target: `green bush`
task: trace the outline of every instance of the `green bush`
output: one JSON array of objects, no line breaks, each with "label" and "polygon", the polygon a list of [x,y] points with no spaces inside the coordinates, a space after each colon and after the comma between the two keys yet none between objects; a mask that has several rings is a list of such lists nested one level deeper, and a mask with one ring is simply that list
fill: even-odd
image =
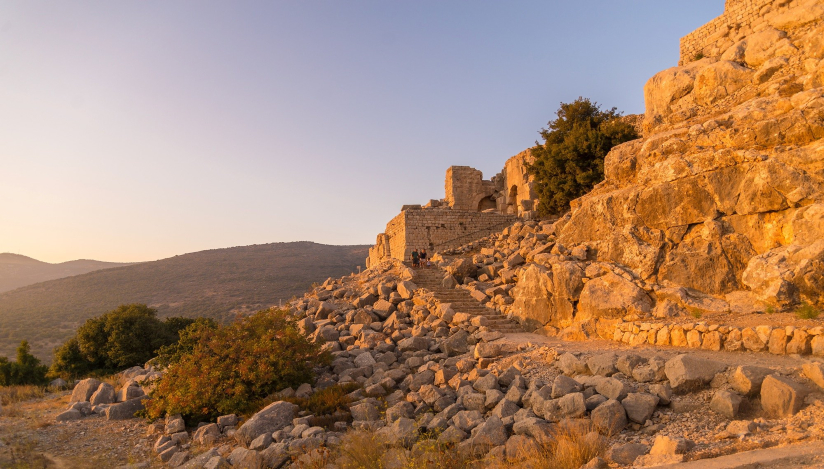
[{"label": "green bush", "polygon": [[816,319],[822,313],[812,305],[806,302],[805,302],[796,310],[795,314],[798,319]]},{"label": "green bush", "polygon": [[162,368],[168,367],[170,365],[179,362],[182,357],[192,353],[202,334],[206,330],[213,330],[217,329],[217,324],[214,320],[207,318],[199,318],[178,331],[179,340],[174,343],[160,347],[154,360],[155,364]]},{"label": "green bush", "polygon": [[101,316],[87,320],[77,331],[75,335],[55,350],[53,363],[50,371],[51,375],[72,378],[88,374],[106,374],[133,366],[142,365],[153,357],[160,348],[177,342],[179,331],[196,321],[194,319],[180,318],[168,318],[165,322],[157,318],[157,311],[142,304],[120,305],[122,306]]},{"label": "green bush", "polygon": [[315,366],[330,362],[329,354],[321,351],[320,345],[312,342],[298,330],[293,318],[286,311],[266,310],[217,328],[195,327],[190,330],[187,340],[192,342],[192,350],[181,354],[167,369],[147,402],[146,416],[156,418],[169,414],[181,414],[191,422],[211,419],[221,414],[249,412],[256,409],[268,395],[286,387],[299,385],[312,379],[312,371]]},{"label": "green bush", "polygon": [[31,385],[45,385],[47,381],[46,374],[49,368],[41,364],[40,360],[31,354],[28,342],[24,340],[17,349],[16,361],[10,362],[6,357],[0,357],[0,386]]},{"label": "green bush", "polygon": [[621,120],[621,116],[615,108],[603,112],[596,103],[582,97],[571,103],[562,103],[556,114],[557,118],[549,122],[547,128],[539,131],[545,143],[536,142],[536,146],[531,149],[536,161],[528,169],[535,178],[536,188],[539,198],[539,212],[543,215],[559,215],[567,212],[571,201],[585,194],[604,178],[604,158],[614,146],[639,137],[633,126]]}]

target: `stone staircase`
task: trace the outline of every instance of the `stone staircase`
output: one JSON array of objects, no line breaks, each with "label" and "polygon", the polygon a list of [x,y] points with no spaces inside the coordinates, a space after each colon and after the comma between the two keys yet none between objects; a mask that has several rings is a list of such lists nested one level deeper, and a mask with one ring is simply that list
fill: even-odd
[{"label": "stone staircase", "polygon": [[441,283],[446,273],[441,269],[433,266],[428,268],[415,269],[415,275],[413,281],[418,287],[423,288],[433,293],[436,299],[442,303],[449,303],[456,313],[465,313],[475,316],[484,316],[487,321],[487,327],[491,330],[508,333],[524,332],[518,323],[483,305],[473,298],[467,290],[444,288]]}]

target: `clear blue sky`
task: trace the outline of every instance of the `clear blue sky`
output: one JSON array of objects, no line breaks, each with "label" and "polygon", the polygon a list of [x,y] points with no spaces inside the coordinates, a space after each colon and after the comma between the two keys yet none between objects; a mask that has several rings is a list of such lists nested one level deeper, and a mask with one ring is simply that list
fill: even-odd
[{"label": "clear blue sky", "polygon": [[643,85],[650,76],[677,63],[679,38],[723,12],[723,0],[565,1],[283,1],[0,1],[0,252],[15,252],[51,262],[82,258],[116,261],[151,260],[204,249],[304,239],[329,244],[371,244],[402,205],[443,197],[443,175],[449,165],[470,165],[482,170],[487,178],[499,171],[507,158],[532,145],[560,103],[584,96],[627,113],[643,113]]}]

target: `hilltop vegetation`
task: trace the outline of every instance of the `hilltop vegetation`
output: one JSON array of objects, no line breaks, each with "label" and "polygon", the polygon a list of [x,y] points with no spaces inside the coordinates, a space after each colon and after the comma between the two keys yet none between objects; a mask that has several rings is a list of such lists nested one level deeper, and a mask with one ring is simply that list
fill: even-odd
[{"label": "hilltop vegetation", "polygon": [[44,262],[22,255],[7,253],[0,253],[0,293],[33,284],[66,277],[83,274],[98,270],[130,265],[126,263],[116,263],[82,259],[54,264]]},{"label": "hilltop vegetation", "polygon": [[529,168],[536,181],[536,190],[540,198],[539,212],[544,215],[561,215],[569,210],[571,201],[586,194],[598,183],[604,180],[604,161],[606,156],[614,146],[640,137],[634,127],[629,123],[621,119],[621,114],[614,108],[604,111],[596,103],[582,97],[571,103],[561,103],[554,120],[550,121],[546,129],[542,129],[540,133],[545,142],[536,145],[532,150],[536,159],[534,164]]},{"label": "hilltop vegetation", "polygon": [[22,339],[29,340],[34,354],[45,360],[50,360],[53,349],[67,340],[84,321],[114,309],[122,304],[141,303],[156,309],[160,318],[173,316],[194,317],[202,316],[224,321],[239,313],[249,313],[273,306],[303,292],[314,282],[348,274],[356,270],[367,255],[368,246],[332,246],[306,242],[294,242],[248,246],[198,252],[156,261],[109,269],[37,284],[0,294],[0,355],[10,356]]}]

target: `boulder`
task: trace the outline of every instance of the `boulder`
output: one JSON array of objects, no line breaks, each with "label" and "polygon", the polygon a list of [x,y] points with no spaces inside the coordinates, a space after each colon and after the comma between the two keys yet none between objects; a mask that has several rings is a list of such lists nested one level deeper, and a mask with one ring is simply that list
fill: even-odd
[{"label": "boulder", "polygon": [[729,383],[736,392],[746,396],[756,396],[760,394],[762,383],[765,377],[773,371],[768,368],[748,365],[743,365],[737,367],[729,378]]},{"label": "boulder", "polygon": [[551,396],[553,399],[562,397],[567,394],[574,392],[578,392],[582,391],[582,385],[577,381],[564,375],[558,375],[553,383]]},{"label": "boulder", "polygon": [[476,277],[477,271],[477,267],[470,259],[462,257],[452,261],[454,262],[445,268],[448,274],[456,278],[458,282],[462,282],[466,278]]},{"label": "boulder", "polygon": [[410,281],[400,281],[397,286],[397,290],[400,295],[403,299],[410,299],[414,296],[414,292],[418,289],[417,285]]},{"label": "boulder", "polygon": [[237,447],[231,452],[227,458],[228,462],[230,463],[232,468],[253,469],[263,469],[263,459],[259,452],[241,447]]},{"label": "boulder", "polygon": [[743,401],[742,397],[737,394],[724,390],[720,390],[715,393],[710,403],[710,409],[719,414],[729,419],[733,419],[737,417]]},{"label": "boulder", "polygon": [[809,363],[805,363],[802,367],[803,374],[820,388],[824,388],[824,364],[816,362]]},{"label": "boulder", "polygon": [[614,353],[607,353],[590,356],[586,363],[592,374],[603,376],[610,376],[614,374],[618,371],[616,366],[618,358]]},{"label": "boulder", "polygon": [[782,418],[791,417],[803,407],[805,398],[809,392],[806,387],[788,378],[775,375],[769,375],[763,381],[761,388],[761,404],[767,416],[774,418]]},{"label": "boulder", "polygon": [[630,390],[624,382],[615,378],[610,377],[598,380],[595,386],[596,391],[609,399],[621,401],[627,396]]},{"label": "boulder", "polygon": [[57,415],[54,419],[58,422],[60,422],[77,420],[82,419],[83,415],[79,410],[71,408]]},{"label": "boulder", "polygon": [[196,429],[193,435],[193,440],[200,445],[207,446],[215,442],[221,435],[220,429],[216,423],[209,423],[211,424],[204,425]]},{"label": "boulder", "polygon": [[652,416],[659,402],[659,398],[654,395],[646,393],[628,393],[621,403],[625,409],[627,416],[631,421],[641,424],[646,423]]},{"label": "boulder", "polygon": [[101,383],[97,390],[94,393],[89,400],[92,406],[103,404],[110,404],[115,402],[115,390],[113,386],[107,383]]},{"label": "boulder", "polygon": [[272,433],[290,425],[297,411],[298,406],[284,401],[277,401],[267,406],[263,409],[255,414],[240,427],[235,433],[235,439],[242,444],[247,445],[263,433]]},{"label": "boulder", "polygon": [[146,398],[146,396],[143,396],[135,398],[108,407],[105,411],[105,415],[108,420],[121,420],[130,419],[135,417],[135,413],[145,408],[143,402]]},{"label": "boulder", "polygon": [[99,380],[92,378],[88,378],[80,381],[74,388],[69,402],[78,402],[89,401],[92,396],[99,387],[101,383]]},{"label": "boulder", "polygon": [[621,465],[632,465],[638,457],[644,455],[649,451],[649,447],[646,445],[638,443],[628,443],[624,444],[619,444],[611,447],[607,453],[606,458],[614,463]]},{"label": "boulder", "polygon": [[624,408],[618,400],[610,399],[591,411],[591,420],[594,426],[602,433],[608,435],[615,435],[621,432],[627,426],[627,416]]},{"label": "boulder", "polygon": [[508,437],[506,429],[501,419],[495,416],[492,416],[475,431],[472,440],[473,446],[479,445],[484,447],[489,448],[506,444]]},{"label": "boulder", "polygon": [[722,363],[682,354],[675,357],[666,362],[665,369],[666,376],[669,380],[673,390],[677,393],[683,393],[699,389],[710,383],[717,373],[723,372],[727,367]]},{"label": "boulder", "polygon": [[596,318],[618,318],[630,314],[636,314],[643,315],[651,312],[653,307],[652,301],[645,291],[639,288],[635,284],[616,274],[610,273],[588,281],[581,292],[577,313],[574,319],[581,321]]}]

